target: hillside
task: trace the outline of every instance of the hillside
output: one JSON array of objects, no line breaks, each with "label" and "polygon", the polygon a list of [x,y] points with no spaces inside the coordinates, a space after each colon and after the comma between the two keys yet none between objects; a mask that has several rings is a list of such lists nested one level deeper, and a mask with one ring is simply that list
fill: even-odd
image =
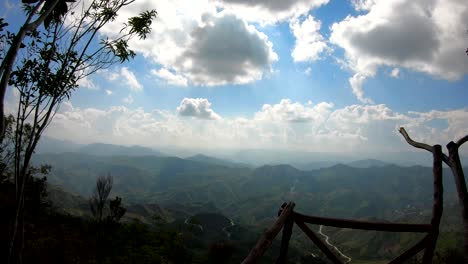
[{"label": "hillside", "polygon": [[[357,168],[342,164],[315,170],[303,171],[289,165],[267,165],[256,168],[234,167],[189,159],[153,156],[97,156],[78,153],[57,154],[37,155],[35,163],[49,163],[54,167],[49,177],[50,184],[58,184],[68,190],[87,198],[93,188],[95,179],[100,175],[110,173],[114,178],[113,195],[123,196],[128,212],[124,221],[138,220],[147,223],[154,223],[154,216],[158,216],[174,228],[182,227],[188,232],[192,233],[191,244],[199,249],[208,247],[210,242],[225,239],[234,241],[247,251],[263,229],[274,221],[278,207],[284,201],[292,200],[296,202],[296,210],[304,214],[361,219],[377,219],[381,221],[428,222],[432,199],[432,168],[418,166],[406,167],[387,165]],[[389,243],[382,243],[387,235],[328,229],[326,231],[336,243],[358,258],[388,258],[413,240],[413,236],[392,235]],[[83,197],[80,204],[75,194],[59,200],[65,208],[77,215],[86,215],[87,205]],[[450,171],[444,170],[445,198],[446,205],[452,205],[456,199]],[[307,243],[307,239],[296,232],[294,240],[294,250],[306,252],[300,241]],[[364,241],[373,240],[376,247],[364,249]],[[447,226],[459,226],[454,217],[450,217]],[[393,251],[383,250],[395,247]],[[453,241],[444,244],[453,245]]]},{"label": "hillside", "polygon": [[[280,204],[287,199],[296,201],[301,211],[331,216],[350,217],[382,217],[390,215],[392,211],[407,207],[426,208],[431,205],[432,189],[432,168],[418,166],[408,167],[401,167],[394,165],[366,168],[355,168],[345,165],[338,165],[318,170],[302,171],[288,165],[269,165],[253,169],[232,167],[172,157],[142,156],[96,156],[77,153],[36,155],[35,163],[48,163],[54,168],[48,178],[51,184],[60,185],[66,189],[86,197],[92,192],[96,176],[110,174],[114,177],[114,194],[123,196],[128,203],[189,204],[202,204],[210,201],[218,208],[230,216],[241,218],[248,223],[258,223],[269,219],[268,215]],[[445,178],[446,201],[453,201],[455,192],[449,171],[445,170]]]}]

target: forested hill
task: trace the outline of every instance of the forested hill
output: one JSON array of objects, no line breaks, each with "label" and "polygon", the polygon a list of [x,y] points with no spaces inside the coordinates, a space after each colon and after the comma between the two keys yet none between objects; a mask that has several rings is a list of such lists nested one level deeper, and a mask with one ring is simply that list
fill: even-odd
[{"label": "forested hill", "polygon": [[[175,229],[182,227],[193,234],[192,247],[205,247],[212,242],[227,239],[240,250],[234,256],[239,261],[258,238],[260,233],[275,220],[278,207],[285,201],[296,201],[296,211],[312,215],[388,221],[421,223],[430,221],[433,191],[432,182],[432,168],[419,166],[403,167],[376,161],[364,161],[354,166],[339,164],[326,168],[304,171],[289,165],[268,165],[252,168],[243,165],[205,156],[196,156],[185,159],[174,157],[148,155],[140,156],[116,156],[90,155],[78,152],[57,154],[38,154],[33,162],[37,164],[50,164],[53,168],[48,177],[51,199],[56,206],[74,215],[83,216],[90,215],[87,200],[94,188],[97,176],[111,174],[114,180],[112,195],[122,196],[127,212],[123,220],[129,222],[137,219],[146,223],[153,223],[156,216]],[[360,233],[356,231],[324,229],[342,247],[359,259],[386,259],[398,253],[416,238],[411,235],[393,235],[389,237],[382,233]],[[444,249],[456,247],[460,224],[456,215],[456,194],[451,173],[444,169],[444,200],[447,208],[443,218],[441,244]],[[307,241],[297,233],[293,238],[292,250],[301,256],[308,252]],[[369,241],[373,241],[374,247],[364,247]],[[216,221],[205,221],[213,215]]]},{"label": "forested hill", "polygon": [[[67,190],[88,197],[92,191],[96,178],[100,175],[111,174],[114,178],[114,193],[123,197],[127,203],[192,204],[200,204],[211,202],[227,215],[240,218],[249,223],[258,223],[271,216],[271,212],[285,200],[294,200],[298,205],[298,210],[332,216],[363,217],[367,216],[382,217],[396,210],[409,207],[420,208],[429,208],[432,200],[432,168],[417,166],[409,167],[402,167],[394,165],[366,168],[356,168],[341,164],[317,170],[303,171],[288,165],[269,165],[253,168],[220,165],[208,162],[172,157],[144,156],[96,156],[79,153],[37,154],[34,161],[37,164],[50,164],[53,168],[47,180],[52,184],[58,185]],[[449,202],[454,200],[455,194],[451,173],[445,169],[445,201]]]}]

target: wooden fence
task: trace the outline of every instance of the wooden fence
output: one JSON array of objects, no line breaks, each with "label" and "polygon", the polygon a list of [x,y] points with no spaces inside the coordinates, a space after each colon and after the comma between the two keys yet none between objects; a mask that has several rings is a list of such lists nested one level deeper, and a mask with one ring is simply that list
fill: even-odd
[{"label": "wooden fence", "polygon": [[305,224],[312,224],[336,227],[341,228],[347,228],[365,230],[371,230],[391,232],[405,232],[426,233],[425,237],[413,246],[388,263],[394,264],[397,263],[402,263],[424,249],[423,264],[431,264],[439,232],[439,227],[443,209],[442,159],[442,151],[440,145],[435,145],[433,155],[433,174],[434,180],[433,185],[434,191],[431,223],[427,224],[410,224],[361,221],[346,219],[327,218],[314,216],[303,215],[294,211],[295,204],[292,202],[282,205],[278,214],[278,218],[271,228],[266,231],[241,264],[248,264],[257,263],[268,248],[270,248],[273,241],[282,229],[283,230],[280,251],[276,263],[281,264],[287,263],[288,249],[294,223],[298,226],[317,247],[335,264],[340,264],[344,262]]}]

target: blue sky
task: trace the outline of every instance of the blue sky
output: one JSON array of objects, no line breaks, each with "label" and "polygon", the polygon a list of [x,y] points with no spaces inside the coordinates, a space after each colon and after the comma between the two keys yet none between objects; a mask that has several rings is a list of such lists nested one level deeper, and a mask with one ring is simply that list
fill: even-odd
[{"label": "blue sky", "polygon": [[[129,145],[136,144],[154,147],[173,146],[192,148],[269,148],[316,151],[397,151],[410,149],[396,131],[399,126],[405,126],[416,139],[432,144],[439,143],[443,145],[468,133],[468,57],[465,53],[468,43],[468,4],[459,0],[341,0],[291,0],[287,1],[207,0],[181,1],[139,0],[121,12],[118,20],[103,30],[101,37],[112,37],[125,19],[146,9],[156,9],[159,14],[150,36],[145,41],[133,40],[130,44],[138,56],[132,61],[97,73],[80,82],[80,87],[62,107],[47,132],[48,136],[85,143],[104,142]],[[19,23],[19,7],[4,0],[4,15],[11,24]],[[9,92],[8,101],[14,102],[14,93]]]}]

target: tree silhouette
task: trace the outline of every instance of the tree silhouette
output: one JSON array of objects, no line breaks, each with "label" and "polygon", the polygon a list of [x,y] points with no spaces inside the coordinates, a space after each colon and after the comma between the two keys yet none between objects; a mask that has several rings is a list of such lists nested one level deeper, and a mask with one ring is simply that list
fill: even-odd
[{"label": "tree silhouette", "polygon": [[[464,244],[463,249],[464,255],[464,263],[468,264],[468,195],[466,183],[464,174],[459,155],[459,149],[462,145],[468,141],[468,134],[455,142],[453,141],[449,142],[446,146],[450,155],[442,154],[442,160],[445,164],[449,166],[453,174],[458,196],[459,202],[462,208],[462,212],[461,213],[463,222],[464,230]],[[399,131],[403,136],[408,143],[414,147],[426,150],[434,154],[434,148],[430,145],[412,140],[406,131],[402,126]]]},{"label": "tree silhouette", "polygon": [[[15,63],[19,49],[24,47],[23,41],[27,35],[35,31],[43,23],[47,29],[52,21],[54,21],[58,23],[62,17],[64,17],[68,10],[67,2],[74,2],[74,0],[22,0],[28,15],[24,23],[16,35],[12,36],[11,40],[11,44],[5,57],[2,61],[0,68],[0,115],[0,140],[4,139],[3,138],[5,128],[4,111],[4,98],[6,93],[7,85]],[[9,25],[5,23],[0,23],[2,27]]]},{"label": "tree silhouette", "polygon": [[[128,48],[128,41],[133,37],[145,38],[149,32],[152,20],[157,15],[155,10],[143,12],[137,17],[130,18],[128,22],[113,39],[105,38],[100,40],[97,45],[98,32],[107,24],[115,19],[119,10],[123,7],[134,2],[134,0],[82,1],[73,4],[73,6],[62,9],[52,14],[52,7],[59,2],[54,0],[44,4],[44,0],[40,0],[30,8],[26,8],[28,17],[19,33],[12,37],[11,34],[6,34],[7,43],[11,43],[8,53],[2,63],[2,77],[0,89],[0,113],[3,117],[3,102],[2,87],[7,83],[18,90],[19,100],[16,115],[16,123],[14,141],[14,177],[16,210],[12,217],[13,223],[8,263],[18,262],[20,255],[13,256],[12,252],[22,252],[14,249],[22,246],[18,239],[22,237],[23,228],[19,220],[23,215],[25,184],[29,178],[30,163],[33,153],[42,134],[51,121],[63,101],[69,99],[73,91],[78,88],[77,82],[95,72],[119,62],[123,62],[134,57],[135,53]],[[18,64],[15,70],[12,70],[20,44],[25,45],[25,53]],[[37,30],[39,24],[45,21],[44,12],[49,12],[55,18],[48,20],[45,29]],[[38,12],[43,3],[45,8],[49,5],[48,9]],[[39,13],[39,18],[33,22],[30,21]]]},{"label": "tree silhouette", "polygon": [[113,181],[112,177],[109,175],[105,176],[100,176],[97,178],[96,185],[95,189],[90,199],[89,203],[91,212],[94,218],[98,223],[102,223],[103,218],[105,212],[104,212],[109,195],[112,189]]}]

